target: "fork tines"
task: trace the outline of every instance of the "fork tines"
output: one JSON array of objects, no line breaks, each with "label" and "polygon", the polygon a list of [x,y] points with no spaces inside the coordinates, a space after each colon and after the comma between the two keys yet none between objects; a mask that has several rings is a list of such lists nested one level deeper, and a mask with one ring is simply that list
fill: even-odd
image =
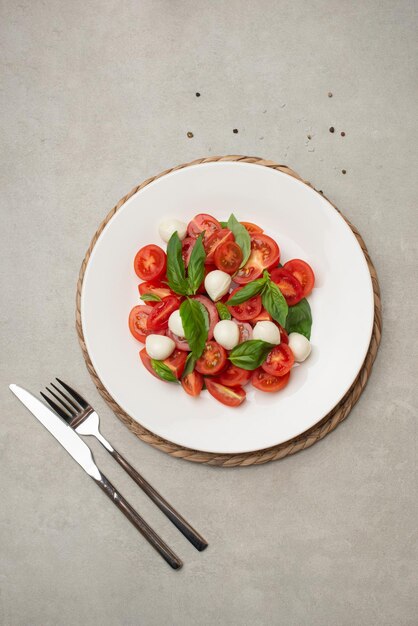
[{"label": "fork tines", "polygon": [[[67,395],[65,392],[52,382],[50,384],[57,393],[48,387],[45,388],[49,394],[58,401],[58,404],[46,394],[41,391],[41,395],[56,412],[65,420],[69,422],[84,409],[88,408],[88,403],[74,390],[60,379],[56,378],[57,381],[68,393]],[[72,398],[68,395],[69,394],[73,397]]]}]

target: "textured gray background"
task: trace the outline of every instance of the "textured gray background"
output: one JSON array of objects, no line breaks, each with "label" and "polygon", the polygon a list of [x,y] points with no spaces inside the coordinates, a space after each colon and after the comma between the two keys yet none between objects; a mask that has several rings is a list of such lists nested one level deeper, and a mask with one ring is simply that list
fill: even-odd
[{"label": "textured gray background", "polygon": [[[83,1],[2,0],[2,54],[1,292],[2,302],[1,333],[1,623],[10,626],[102,625],[150,626],[269,625],[417,625],[417,479],[416,191],[416,15],[413,0],[257,2]],[[384,337],[369,386],[349,419],[319,445],[284,461],[257,468],[225,470],[179,462],[146,446],[123,427],[101,400],[86,372],[74,329],[74,294],[80,262],[98,223],[117,200],[139,182],[165,168],[202,156],[229,153],[257,155],[289,164],[326,193],[359,228],[368,245],[380,277],[384,309]],[[209,550],[198,555],[97,445],[93,447],[100,465],[186,561],[183,571],[174,574],[79,469],[11,395],[6,384],[15,380],[36,391],[54,375],[61,375],[81,389],[101,412],[104,433],[147,475],[210,540]]]}]

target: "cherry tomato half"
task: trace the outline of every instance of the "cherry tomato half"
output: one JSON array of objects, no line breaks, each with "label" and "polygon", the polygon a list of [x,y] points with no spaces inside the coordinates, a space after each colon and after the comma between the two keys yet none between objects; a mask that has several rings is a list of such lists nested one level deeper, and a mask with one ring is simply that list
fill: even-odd
[{"label": "cherry tomato half", "polygon": [[253,386],[258,389],[265,392],[276,392],[284,388],[288,383],[290,375],[290,372],[282,376],[277,376],[270,374],[266,372],[263,369],[259,368],[253,372],[251,380]]},{"label": "cherry tomato half", "polygon": [[300,259],[293,259],[284,264],[284,268],[292,274],[299,282],[302,286],[303,292],[303,297],[307,297],[311,292],[314,286],[315,280],[315,276],[313,271],[310,265],[304,261]]},{"label": "cherry tomato half", "polygon": [[189,223],[187,229],[188,236],[193,238],[197,238],[199,234],[203,231],[205,231],[205,235],[204,238],[206,239],[214,232],[221,229],[220,223],[213,217],[211,215],[202,213],[195,216]]},{"label": "cherry tomato half", "polygon": [[223,243],[216,248],[214,256],[215,265],[220,270],[233,275],[239,268],[243,259],[243,254],[239,245],[233,241],[229,241]]},{"label": "cherry tomato half", "polygon": [[247,222],[241,222],[241,223],[247,230],[250,234],[260,234],[264,232],[262,228],[261,228],[257,225],[253,223]]},{"label": "cherry tomato half", "polygon": [[221,384],[231,387],[232,386],[242,385],[243,386],[247,384],[251,378],[252,372],[231,364],[218,376],[218,379]]},{"label": "cherry tomato half", "polygon": [[214,256],[217,249],[220,245],[228,241],[234,242],[234,238],[233,234],[230,230],[225,228],[216,231],[207,238],[205,238],[204,246],[206,254],[205,264],[210,265],[214,263]]},{"label": "cherry tomato half", "polygon": [[273,348],[269,353],[265,361],[261,366],[264,371],[275,376],[283,376],[289,372],[294,363],[294,356],[288,345],[281,343]]},{"label": "cherry tomato half", "polygon": [[195,368],[199,373],[207,375],[214,375],[220,372],[225,367],[227,360],[226,350],[215,341],[208,341],[200,358],[197,360]]},{"label": "cherry tomato half", "polygon": [[151,333],[147,328],[147,322],[149,315],[153,309],[151,306],[143,305],[137,305],[130,311],[129,318],[129,327],[130,331],[134,338],[143,343],[145,343],[146,336]]},{"label": "cherry tomato half", "polygon": [[181,384],[186,393],[192,396],[199,396],[203,386],[203,376],[199,372],[193,371],[181,379]]},{"label": "cherry tomato half", "polygon": [[251,235],[251,254],[244,267],[240,268],[234,277],[234,281],[239,284],[245,284],[261,276],[264,269],[269,268],[277,264],[280,258],[280,250],[276,242],[269,236],[262,234]]},{"label": "cherry tomato half", "polygon": [[[162,299],[171,296],[175,296],[174,292],[166,285],[159,281],[146,281],[138,285],[139,295],[149,294],[157,296]],[[155,306],[158,301],[147,301],[151,307]]]},{"label": "cherry tomato half", "polygon": [[134,260],[134,268],[138,277],[145,281],[150,281],[159,279],[165,274],[167,258],[165,253],[158,245],[150,244],[140,249],[137,253]]},{"label": "cherry tomato half", "polygon": [[298,303],[303,297],[303,291],[301,283],[286,269],[282,268],[276,268],[271,273],[271,280],[276,283],[283,295],[288,305],[292,306]]},{"label": "cherry tomato half", "polygon": [[158,302],[152,309],[147,321],[147,329],[150,331],[166,330],[168,326],[168,319],[173,312],[179,308],[180,304],[180,299],[174,296],[165,297],[161,302]]},{"label": "cherry tomato half", "polygon": [[288,335],[286,331],[281,325],[276,322],[277,326],[278,326],[280,331],[281,343],[286,344],[286,346],[289,342]]},{"label": "cherry tomato half", "polygon": [[261,312],[256,317],[251,320],[252,324],[255,324],[260,321],[272,321],[272,318],[265,308],[262,308]]},{"label": "cherry tomato half", "polygon": [[[233,317],[240,321],[244,321],[251,320],[259,315],[261,311],[262,307],[261,295],[257,295],[246,301],[241,304],[235,305],[227,305],[228,309]],[[230,296],[232,299],[232,296],[239,292],[241,288],[237,288],[231,292]]]},{"label": "cherry tomato half", "polygon": [[215,379],[211,379],[207,378],[205,381],[208,392],[217,400],[223,404],[232,407],[238,406],[245,400],[246,394],[245,390],[241,386],[229,387],[223,385]]},{"label": "cherry tomato half", "polygon": [[151,359],[146,351],[146,350],[145,346],[139,353],[140,358],[145,368],[154,376],[160,380],[161,380],[152,367],[151,360]]},{"label": "cherry tomato half", "polygon": [[253,330],[251,325],[247,322],[244,322],[233,319],[234,322],[238,325],[239,331],[239,343],[243,343],[245,341],[252,339],[253,334]]},{"label": "cherry tomato half", "polygon": [[[176,378],[179,379],[183,373],[187,357],[186,353],[175,350],[174,351],[171,356],[164,360],[163,363],[168,366]],[[156,373],[153,368],[151,363],[151,359],[146,351],[146,348],[144,348],[140,351],[139,355],[143,364],[148,371],[160,380],[162,380]]]},{"label": "cherry tomato half", "polygon": [[196,242],[196,239],[191,237],[186,237],[182,242],[182,255],[185,266],[188,267],[188,266],[193,248]]}]

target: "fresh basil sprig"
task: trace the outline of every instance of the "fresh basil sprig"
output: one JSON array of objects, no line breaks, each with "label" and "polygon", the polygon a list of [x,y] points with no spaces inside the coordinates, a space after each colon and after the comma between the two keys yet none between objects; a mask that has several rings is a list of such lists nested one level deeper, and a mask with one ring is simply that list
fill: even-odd
[{"label": "fresh basil sprig", "polygon": [[146,293],[140,296],[140,298],[141,300],[146,301],[161,301],[162,299],[158,295],[149,293]]},{"label": "fresh basil sprig", "polygon": [[274,347],[274,345],[261,340],[248,340],[233,348],[229,355],[229,360],[235,365],[246,370],[254,370],[264,362],[268,354]]},{"label": "fresh basil sprig", "polygon": [[197,360],[195,356],[193,356],[192,352],[188,352],[190,353],[187,356],[187,357],[184,370],[182,376],[182,378],[186,377],[188,374],[192,373],[195,367],[196,361]]},{"label": "fresh basil sprig", "polygon": [[180,315],[185,333],[185,337],[188,343],[192,353],[195,358],[199,358],[203,351],[208,337],[209,321],[208,313],[206,308],[202,303],[197,300],[188,298],[180,304]]},{"label": "fresh basil sprig", "polygon": [[277,285],[272,280],[268,279],[262,291],[262,303],[264,307],[274,320],[278,322],[281,326],[285,326],[288,310],[288,306],[284,297]]},{"label": "fresh basil sprig", "polygon": [[288,333],[295,332],[302,334],[308,339],[310,340],[312,323],[312,316],[310,306],[306,298],[305,298],[293,306],[289,307],[285,328]]},{"label": "fresh basil sprig", "polygon": [[187,295],[189,291],[189,285],[185,275],[185,267],[182,255],[182,245],[176,230],[172,235],[167,246],[167,279],[169,287],[176,293],[182,295]]},{"label": "fresh basil sprig", "polygon": [[189,294],[195,294],[204,279],[206,253],[203,244],[203,237],[204,233],[200,233],[192,250],[188,266],[188,276]]},{"label": "fresh basil sprig", "polygon": [[219,316],[221,320],[231,320],[232,316],[227,307],[223,302],[219,301],[215,303]]},{"label": "fresh basil sprig", "polygon": [[228,222],[224,221],[221,221],[219,222],[222,228],[228,228]]},{"label": "fresh basil sprig", "polygon": [[177,380],[173,373],[167,365],[162,361],[151,359],[151,363],[152,367],[159,377],[164,380],[170,382],[177,382]]},{"label": "fresh basil sprig", "polygon": [[268,274],[267,277],[260,278],[253,281],[247,284],[237,291],[226,303],[231,306],[238,305],[248,300],[262,292],[268,280]]},{"label": "fresh basil sprig", "polygon": [[236,242],[242,250],[243,255],[243,259],[241,263],[241,267],[243,267],[247,261],[250,255],[251,251],[251,241],[250,236],[246,228],[237,220],[233,214],[229,218],[227,223],[227,227],[233,233]]}]

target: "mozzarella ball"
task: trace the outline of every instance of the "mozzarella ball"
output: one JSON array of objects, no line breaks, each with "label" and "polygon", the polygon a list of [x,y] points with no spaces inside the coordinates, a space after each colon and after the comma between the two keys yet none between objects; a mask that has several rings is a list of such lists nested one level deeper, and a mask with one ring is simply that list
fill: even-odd
[{"label": "mozzarella ball", "polygon": [[175,310],[170,316],[168,322],[168,326],[171,332],[180,337],[184,337],[185,334],[179,310]]},{"label": "mozzarella ball", "polygon": [[237,324],[231,320],[221,320],[215,325],[214,330],[214,336],[216,341],[227,350],[233,349],[239,342],[239,328]]},{"label": "mozzarella ball", "polygon": [[187,224],[174,218],[170,218],[161,222],[159,225],[159,233],[162,239],[167,243],[173,234],[176,230],[181,241],[185,238],[187,231]]},{"label": "mozzarella ball", "polygon": [[264,341],[276,345],[280,344],[281,340],[280,331],[278,327],[273,322],[269,321],[258,321],[253,330],[253,339],[263,340]]},{"label": "mozzarella ball", "polygon": [[147,354],[151,359],[160,360],[164,360],[171,355],[175,348],[175,342],[170,338],[163,335],[151,334],[146,337],[145,345]]},{"label": "mozzarella ball", "polygon": [[310,342],[306,337],[299,333],[294,332],[289,334],[289,346],[293,353],[296,362],[302,362],[310,355],[311,351],[311,346]]},{"label": "mozzarella ball", "polygon": [[212,300],[216,301],[223,297],[229,290],[231,283],[231,276],[225,272],[218,270],[213,270],[207,274],[205,279],[204,284],[206,291]]}]

